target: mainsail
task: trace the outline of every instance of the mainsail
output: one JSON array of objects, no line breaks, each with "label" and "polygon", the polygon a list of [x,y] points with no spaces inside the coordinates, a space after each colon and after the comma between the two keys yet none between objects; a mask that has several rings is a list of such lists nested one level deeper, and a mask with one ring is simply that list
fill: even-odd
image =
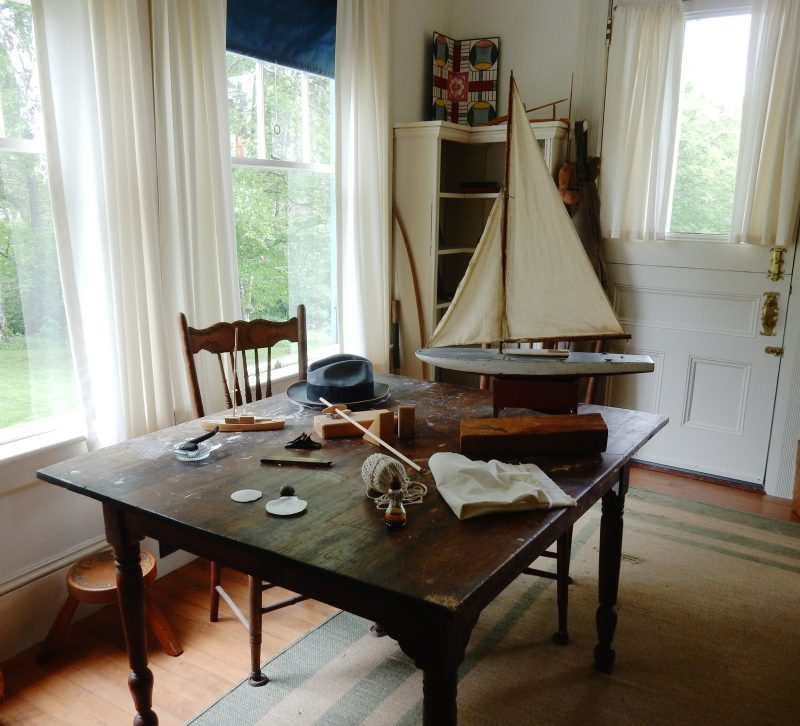
[{"label": "mainsail", "polygon": [[448,309],[428,342],[431,347],[527,340],[548,341],[628,337],[622,328],[595,273],[556,188],[530,124],[512,76],[510,85],[509,118],[507,124],[507,164],[505,185],[494,204],[472,259]]}]

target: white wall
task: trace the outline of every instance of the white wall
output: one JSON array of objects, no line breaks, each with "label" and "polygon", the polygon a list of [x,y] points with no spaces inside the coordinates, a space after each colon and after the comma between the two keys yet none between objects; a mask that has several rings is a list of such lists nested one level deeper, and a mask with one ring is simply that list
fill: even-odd
[{"label": "white wall", "polygon": [[430,88],[432,63],[430,55],[433,32],[445,32],[451,21],[452,0],[393,0],[391,10],[392,64],[391,71],[392,91],[391,95],[392,105],[391,117],[394,122],[408,122],[429,119],[431,100]]},{"label": "white wall", "polygon": [[[509,76],[512,69],[526,105],[535,106],[568,97],[574,73],[572,119],[588,119],[590,124],[589,141],[592,154],[599,136],[605,78],[605,54],[604,45],[607,4],[602,0],[496,0],[394,0],[392,10],[392,104],[392,117],[395,122],[425,121],[430,117],[432,62],[429,54],[433,32],[441,32],[457,39],[488,36],[500,38],[498,113],[504,115],[507,104]],[[556,108],[559,117],[568,115],[568,103]]]}]

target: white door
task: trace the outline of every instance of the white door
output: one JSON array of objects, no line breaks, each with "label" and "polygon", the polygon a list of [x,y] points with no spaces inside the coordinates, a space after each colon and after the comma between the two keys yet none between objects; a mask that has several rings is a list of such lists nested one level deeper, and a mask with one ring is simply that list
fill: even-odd
[{"label": "white door", "polygon": [[[781,357],[769,348],[781,349],[791,278],[791,249],[785,256],[783,280],[769,280],[770,248],[697,242],[629,243],[611,242],[606,250],[613,300],[624,329],[633,336],[627,345],[621,341],[615,350],[650,355],[656,363],[655,373],[609,379],[605,399],[612,405],[662,413],[670,417],[670,424],[640,451],[638,460],[763,486]],[[769,296],[764,293],[777,293],[778,317],[773,329],[763,318]]]}]

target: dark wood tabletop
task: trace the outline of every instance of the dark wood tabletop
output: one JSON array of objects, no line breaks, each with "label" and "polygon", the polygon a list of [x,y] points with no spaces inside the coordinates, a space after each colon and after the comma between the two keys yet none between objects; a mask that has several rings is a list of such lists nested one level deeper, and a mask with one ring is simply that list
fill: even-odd
[{"label": "dark wood tabletop", "polygon": [[[602,671],[613,668],[613,634],[628,462],[637,450],[667,423],[664,416],[598,406],[580,409],[601,413],[610,431],[606,453],[586,458],[536,460],[564,490],[578,501],[577,507],[543,511],[490,515],[460,522],[438,493],[426,468],[420,476],[407,466],[410,477],[428,485],[424,504],[408,506],[408,524],[403,530],[387,530],[382,514],[366,496],[360,468],[368,455],[384,451],[358,438],[327,440],[320,451],[286,450],[283,445],[303,432],[313,433],[314,410],[302,408],[281,394],[248,407],[255,414],[286,418],[285,430],[218,434],[214,440],[221,444],[207,459],[191,463],[177,461],[171,446],[203,432],[195,421],[89,453],[39,471],[39,478],[103,502],[107,536],[117,556],[121,599],[132,670],[131,685],[139,723],[158,723],[151,705],[152,675],[147,667],[138,565],[139,540],[146,535],[379,622],[424,671],[424,713],[428,723],[454,723],[457,670],[473,626],[482,609],[600,498],[604,498],[600,572],[600,607],[608,624],[598,627],[597,665]],[[414,440],[395,440],[391,445],[424,468],[433,452],[458,450],[460,419],[492,416],[491,393],[395,376],[378,376],[390,385],[389,409],[402,404],[417,407]],[[265,513],[265,503],[290,484],[298,497],[308,502],[307,511],[297,517],[279,518]],[[290,454],[333,460],[331,468],[260,464],[262,456]],[[230,500],[232,491],[255,488],[265,496],[245,505]],[[506,416],[531,413],[507,409]]]}]

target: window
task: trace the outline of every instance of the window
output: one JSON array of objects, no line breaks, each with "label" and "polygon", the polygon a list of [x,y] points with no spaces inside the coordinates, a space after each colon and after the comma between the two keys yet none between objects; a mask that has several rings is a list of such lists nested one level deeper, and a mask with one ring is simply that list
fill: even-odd
[{"label": "window", "polygon": [[750,15],[740,12],[736,14],[694,16],[687,13],[681,69],[681,89],[668,232],[670,236],[702,235],[708,237],[727,237],[731,227],[749,34]]},{"label": "window", "polygon": [[333,162],[333,80],[228,52],[227,57],[229,120],[233,166],[233,189],[242,314],[247,319],[262,318],[281,320],[292,316],[299,302],[306,305],[309,353],[313,359],[334,352],[337,339],[336,300],[336,243]]},{"label": "window", "polygon": [[57,262],[44,150],[31,8],[29,4],[6,1],[0,5],[0,220],[0,402],[0,444],[57,428],[64,423],[64,416],[78,410],[75,376],[69,344]]}]

